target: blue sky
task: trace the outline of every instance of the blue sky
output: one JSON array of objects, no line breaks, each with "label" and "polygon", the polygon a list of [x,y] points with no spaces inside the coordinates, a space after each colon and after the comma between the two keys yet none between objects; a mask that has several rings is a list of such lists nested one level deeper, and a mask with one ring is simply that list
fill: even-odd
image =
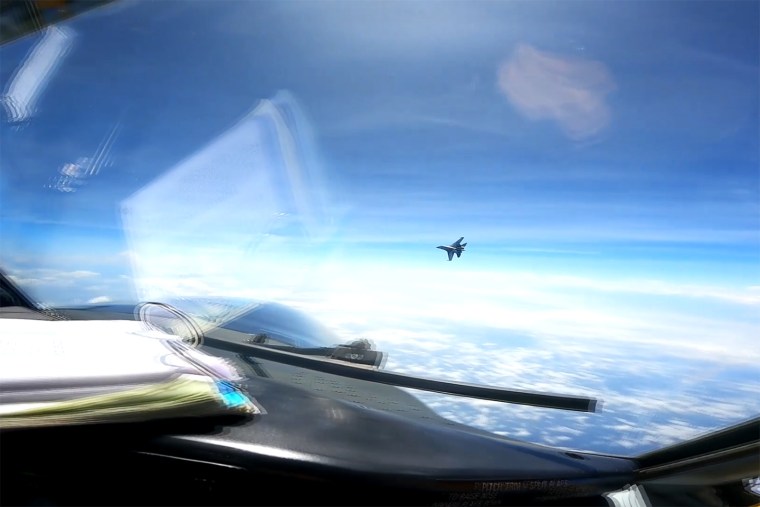
[{"label": "blue sky", "polygon": [[[729,420],[757,413],[757,354],[751,337],[760,331],[760,240],[758,3],[752,2],[257,2],[193,3],[128,1],[97,9],[47,33],[27,37],[0,48],[0,81],[5,109],[0,135],[0,255],[3,267],[40,300],[63,305],[204,294],[281,300],[304,308],[346,333],[367,335],[393,349],[396,369],[471,373],[469,380],[508,384],[510,375],[481,375],[451,341],[465,333],[471,342],[511,351],[525,343],[540,371],[573,370],[563,358],[587,354],[605,366],[626,359],[638,367],[659,351],[683,361],[683,372],[707,359],[715,364],[714,376],[695,381],[697,386],[737,387]],[[560,375],[550,386],[616,393],[625,407],[621,379],[639,379],[634,370],[609,368],[583,385]],[[450,263],[436,247],[462,236],[469,244],[466,254]],[[443,354],[444,369],[426,363],[428,345]],[[666,379],[652,393],[667,402]],[[724,423],[723,417],[704,422],[704,428]],[[669,362],[653,361],[663,372]],[[541,378],[525,374],[535,386]]]}]

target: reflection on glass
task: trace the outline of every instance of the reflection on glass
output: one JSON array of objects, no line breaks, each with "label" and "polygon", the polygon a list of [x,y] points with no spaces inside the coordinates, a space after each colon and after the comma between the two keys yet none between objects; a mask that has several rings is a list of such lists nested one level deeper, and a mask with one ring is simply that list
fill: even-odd
[{"label": "reflection on glass", "polygon": [[60,67],[65,56],[71,49],[75,32],[65,27],[57,27],[53,26],[44,30],[39,40],[18,67],[11,81],[7,84],[1,101],[5,107],[7,122],[14,124],[20,124],[29,120],[36,114],[37,102],[54,72]]},{"label": "reflection on glass", "polygon": [[[129,244],[134,276],[141,298],[157,300],[180,296],[217,295],[226,297],[242,295],[228,292],[229,273],[235,273],[235,288],[251,287],[250,295],[262,299],[273,298],[260,290],[265,279],[279,297],[286,294],[294,280],[281,278],[286,272],[280,268],[273,269],[272,262],[283,263],[293,251],[305,253],[323,240],[328,224],[322,185],[312,160],[299,142],[304,125],[289,94],[280,94],[273,100],[264,100],[236,125],[177,166],[166,171],[122,203],[122,219]],[[293,271],[302,271],[306,265],[293,266]],[[238,309],[240,313],[251,308],[245,306]]]},{"label": "reflection on glass", "polygon": [[[16,281],[43,302],[64,306],[155,300],[188,305],[202,297],[212,324],[234,325],[260,304],[274,301],[303,312],[330,329],[330,346],[364,337],[388,354],[387,370],[447,380],[594,397],[605,401],[602,413],[577,414],[414,393],[440,415],[510,437],[571,448],[632,455],[753,417],[760,412],[760,356],[756,344],[760,323],[758,140],[758,3],[749,2],[432,2],[196,1],[190,3],[133,1],[115,4],[0,47],[0,80],[7,120],[0,127],[0,260]],[[439,249],[465,236],[467,252],[451,262]]]}]

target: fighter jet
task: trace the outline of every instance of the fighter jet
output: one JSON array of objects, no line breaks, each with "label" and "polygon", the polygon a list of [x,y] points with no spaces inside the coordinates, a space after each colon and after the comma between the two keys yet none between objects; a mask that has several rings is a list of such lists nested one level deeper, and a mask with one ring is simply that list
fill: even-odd
[{"label": "fighter jet", "polygon": [[464,247],[468,244],[460,242],[465,238],[461,236],[457,241],[448,246],[439,246],[436,248],[441,249],[446,251],[448,255],[448,259],[450,262],[453,258],[453,256],[456,252],[457,257],[461,257],[461,253],[464,251]]}]

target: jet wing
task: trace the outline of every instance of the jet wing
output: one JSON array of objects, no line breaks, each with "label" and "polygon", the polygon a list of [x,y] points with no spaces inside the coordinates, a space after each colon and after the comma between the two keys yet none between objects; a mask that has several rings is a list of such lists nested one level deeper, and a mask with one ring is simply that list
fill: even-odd
[{"label": "jet wing", "polygon": [[451,261],[453,257],[454,251],[452,250],[448,250],[447,252],[448,256],[448,260]]},{"label": "jet wing", "polygon": [[461,243],[461,242],[464,238],[465,237],[460,237],[458,240],[450,245],[451,246],[455,248],[459,247]]}]

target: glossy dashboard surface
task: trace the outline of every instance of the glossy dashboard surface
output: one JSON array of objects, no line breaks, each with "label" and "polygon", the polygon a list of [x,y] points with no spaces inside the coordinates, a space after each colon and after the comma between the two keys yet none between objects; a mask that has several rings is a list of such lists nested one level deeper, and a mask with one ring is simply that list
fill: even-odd
[{"label": "glossy dashboard surface", "polygon": [[[14,473],[39,481],[36,486],[58,484],[51,495],[65,494],[84,477],[110,487],[127,477],[140,478],[155,466],[162,470],[152,481],[193,464],[183,480],[193,477],[213,482],[217,502],[234,502],[235,493],[222,489],[237,476],[269,476],[324,485],[353,480],[377,487],[382,484],[386,495],[363,499],[328,488],[322,492],[324,502],[395,503],[408,494],[422,503],[476,501],[482,506],[512,498],[534,501],[575,498],[588,499],[619,488],[634,478],[635,462],[628,459],[572,452],[511,440],[444,419],[399,388],[248,358],[223,350],[205,347],[206,351],[232,360],[246,377],[243,386],[264,412],[244,420],[204,421],[182,421],[130,427],[118,425],[59,430],[4,432],[3,437],[3,461],[15,484],[19,479]],[[2,310],[6,318],[40,317],[44,315],[13,306]],[[113,503],[119,499],[103,498],[96,491],[85,499]],[[59,483],[73,475],[80,477],[64,487]],[[21,494],[14,486],[5,495]],[[276,481],[262,488],[273,488]]]}]

